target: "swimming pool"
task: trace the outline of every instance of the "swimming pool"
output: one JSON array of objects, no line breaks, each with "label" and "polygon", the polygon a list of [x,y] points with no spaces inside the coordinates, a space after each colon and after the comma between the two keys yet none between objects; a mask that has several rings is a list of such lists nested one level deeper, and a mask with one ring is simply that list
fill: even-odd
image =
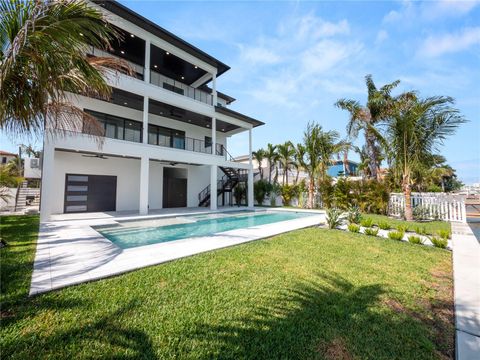
[{"label": "swimming pool", "polygon": [[281,211],[250,212],[244,211],[243,212],[227,213],[218,213],[206,215],[177,217],[178,218],[170,218],[172,225],[160,225],[158,220],[131,221],[112,226],[94,228],[103,236],[121,248],[124,249],[194,237],[210,236],[227,231],[269,224],[312,216],[317,214],[305,212]]}]

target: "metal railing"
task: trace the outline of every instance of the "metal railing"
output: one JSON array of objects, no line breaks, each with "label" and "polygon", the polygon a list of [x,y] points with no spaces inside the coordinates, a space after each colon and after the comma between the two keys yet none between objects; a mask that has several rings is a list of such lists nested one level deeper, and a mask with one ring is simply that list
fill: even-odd
[{"label": "metal railing", "polygon": [[209,105],[213,105],[213,96],[207,92],[204,91],[185,84],[179,81],[170,78],[163,75],[158,72],[151,70],[150,73],[150,83],[163,88],[170,91],[193,99],[197,101],[202,102]]},{"label": "metal railing", "polygon": [[[212,143],[207,143],[203,140],[187,137],[177,137],[158,135],[158,141],[152,142],[149,141],[149,144],[178,149],[196,152],[208,154],[212,154]],[[223,147],[223,144],[216,144],[217,149]]]}]

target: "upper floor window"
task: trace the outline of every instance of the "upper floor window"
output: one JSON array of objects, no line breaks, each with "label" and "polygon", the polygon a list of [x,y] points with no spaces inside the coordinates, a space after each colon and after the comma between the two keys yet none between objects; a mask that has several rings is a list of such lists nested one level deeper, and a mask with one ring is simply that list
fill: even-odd
[{"label": "upper floor window", "polygon": [[[103,135],[109,138],[124,140],[135,142],[142,142],[142,123],[140,122],[115,116],[94,111],[88,110],[84,111],[95,117],[102,127],[104,132]],[[89,134],[93,132],[84,124],[83,132]]]}]

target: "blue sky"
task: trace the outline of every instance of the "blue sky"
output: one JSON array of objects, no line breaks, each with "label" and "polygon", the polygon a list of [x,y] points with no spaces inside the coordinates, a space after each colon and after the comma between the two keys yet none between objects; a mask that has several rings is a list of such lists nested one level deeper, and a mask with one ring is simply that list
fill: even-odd
[{"label": "blue sky", "polygon": [[[348,115],[332,105],[340,97],[353,98],[365,103],[366,97],[364,76],[371,73],[378,86],[397,79],[402,80],[397,92],[416,89],[424,96],[447,95],[456,98],[456,105],[469,121],[458,130],[457,134],[446,142],[441,152],[457,171],[460,179],[467,183],[480,182],[480,1],[398,2],[355,1],[335,2],[232,2],[170,2],[121,0],[127,6],[231,66],[231,70],[219,77],[217,84],[219,90],[238,99],[231,105],[233,109],[264,121],[266,125],[254,130],[254,148],[264,147],[268,142],[301,141],[304,128],[309,121],[316,121],[326,129],[336,129],[344,136]],[[230,149],[234,156],[247,153],[247,136],[237,135],[230,140]],[[15,146],[2,135],[2,149],[13,150]]]}]

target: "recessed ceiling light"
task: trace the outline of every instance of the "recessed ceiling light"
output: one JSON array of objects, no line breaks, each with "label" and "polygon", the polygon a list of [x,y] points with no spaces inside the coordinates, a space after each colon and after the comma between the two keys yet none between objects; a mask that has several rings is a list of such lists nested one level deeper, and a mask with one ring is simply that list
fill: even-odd
[{"label": "recessed ceiling light", "polygon": [[167,51],[166,54],[167,55],[171,54]]},{"label": "recessed ceiling light", "polygon": [[181,78],[183,81],[185,79],[183,75]]},{"label": "recessed ceiling light", "polygon": [[198,69],[198,66],[195,65],[194,68],[197,69]]},{"label": "recessed ceiling light", "polygon": [[157,68],[159,66],[155,65],[154,64],[154,68]]},{"label": "recessed ceiling light", "polygon": [[225,131],[225,129],[221,129],[221,131]]},{"label": "recessed ceiling light", "polygon": [[188,118],[188,122],[191,122],[190,118],[189,120]]},{"label": "recessed ceiling light", "polygon": [[160,115],[163,115],[163,113],[164,112],[160,111]]},{"label": "recessed ceiling light", "polygon": [[120,52],[121,54],[125,54],[125,51],[121,50]]},{"label": "recessed ceiling light", "polygon": [[79,34],[80,36],[84,36],[84,34],[80,32]]},{"label": "recessed ceiling light", "polygon": [[206,127],[210,127],[209,123],[208,125],[207,123]]},{"label": "recessed ceiling light", "polygon": [[124,105],[127,105],[127,102],[124,102]]},{"label": "recessed ceiling light", "polygon": [[132,34],[130,34],[130,37],[132,38],[136,37]]}]

